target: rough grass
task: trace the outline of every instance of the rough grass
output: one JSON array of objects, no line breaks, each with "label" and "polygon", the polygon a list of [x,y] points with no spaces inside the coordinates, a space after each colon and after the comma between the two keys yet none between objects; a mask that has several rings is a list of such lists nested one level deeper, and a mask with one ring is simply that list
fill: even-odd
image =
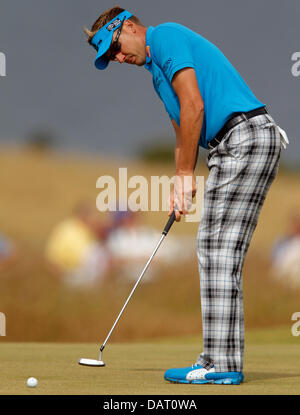
[{"label": "rough grass", "polygon": [[[79,342],[97,341],[106,335],[128,296],[133,284],[121,282],[117,274],[111,274],[107,280],[91,289],[81,290],[71,290],[63,285],[49,273],[41,258],[28,254],[23,260],[16,264],[0,278],[0,297],[1,311],[5,313],[7,318],[7,336],[1,338],[1,342],[8,341],[72,341]],[[157,278],[138,287],[112,336],[114,341],[124,341],[157,337],[201,333],[201,314],[199,288],[199,280],[196,263],[183,267],[163,268]],[[281,324],[291,324],[291,317],[294,312],[299,311],[299,291],[291,290],[272,278],[268,265],[258,257],[249,256],[245,265],[244,282],[246,327],[258,327],[275,326]]]}]

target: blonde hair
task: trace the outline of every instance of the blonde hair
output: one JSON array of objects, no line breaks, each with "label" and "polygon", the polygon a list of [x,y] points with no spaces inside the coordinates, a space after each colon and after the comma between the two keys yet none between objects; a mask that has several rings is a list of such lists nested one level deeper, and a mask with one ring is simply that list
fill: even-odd
[{"label": "blonde hair", "polygon": [[[126,10],[118,6],[114,6],[114,7],[101,14],[91,27],[91,30],[89,30],[85,27],[84,26],[84,31],[86,34],[88,43],[91,44],[91,41],[93,37],[99,29],[104,26],[111,20],[119,14]],[[139,19],[135,16],[131,16],[128,20],[129,20],[135,23],[135,24],[143,26],[143,25]]]}]

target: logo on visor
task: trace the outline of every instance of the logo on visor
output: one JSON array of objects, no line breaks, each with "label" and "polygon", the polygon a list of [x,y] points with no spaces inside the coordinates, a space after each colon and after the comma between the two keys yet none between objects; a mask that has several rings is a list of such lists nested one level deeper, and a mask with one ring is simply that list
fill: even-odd
[{"label": "logo on visor", "polygon": [[119,19],[117,19],[111,23],[107,26],[107,30],[110,31],[111,31],[117,27],[121,22],[121,20]]}]

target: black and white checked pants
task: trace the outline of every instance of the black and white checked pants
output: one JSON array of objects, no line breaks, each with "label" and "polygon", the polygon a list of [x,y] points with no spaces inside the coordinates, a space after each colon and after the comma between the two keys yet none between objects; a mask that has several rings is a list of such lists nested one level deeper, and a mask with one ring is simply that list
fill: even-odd
[{"label": "black and white checked pants", "polygon": [[197,239],[198,262],[199,266],[203,333],[203,351],[198,358],[198,363],[209,369],[214,363],[216,372],[241,371],[243,366],[244,344],[244,326],[242,272],[244,260],[264,202],[268,191],[278,171],[281,149],[280,134],[272,117],[267,113],[243,122],[228,132],[220,144],[209,151],[206,161],[209,171],[209,175],[205,185],[204,199]]}]

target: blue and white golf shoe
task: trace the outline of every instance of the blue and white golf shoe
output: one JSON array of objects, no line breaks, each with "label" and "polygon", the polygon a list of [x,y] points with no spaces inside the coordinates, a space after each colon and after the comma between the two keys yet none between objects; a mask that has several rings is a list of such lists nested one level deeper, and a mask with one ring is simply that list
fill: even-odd
[{"label": "blue and white golf shoe", "polygon": [[237,385],[243,382],[244,376],[242,372],[216,372],[214,367],[208,370],[204,368],[199,364],[197,363],[189,367],[181,368],[173,368],[166,371],[164,377],[165,380],[175,383],[194,384],[216,384],[233,385]]}]

